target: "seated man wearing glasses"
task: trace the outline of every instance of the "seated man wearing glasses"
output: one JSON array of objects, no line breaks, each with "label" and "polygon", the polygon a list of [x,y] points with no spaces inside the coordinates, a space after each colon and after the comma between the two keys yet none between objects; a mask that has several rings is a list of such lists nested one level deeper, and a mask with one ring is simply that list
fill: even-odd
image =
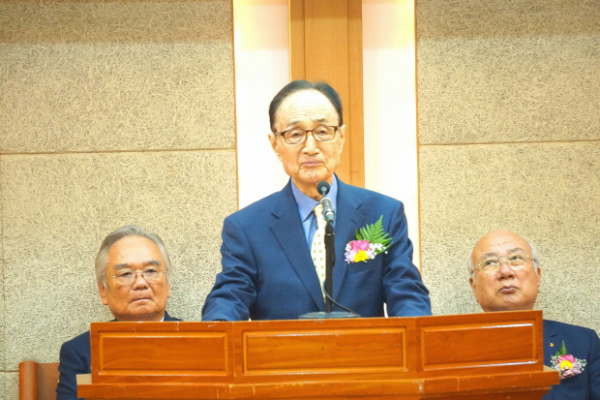
[{"label": "seated man wearing glasses", "polygon": [[[533,245],[514,233],[506,231],[493,231],[484,236],[475,247],[468,262],[468,268],[471,276],[469,280],[474,294],[479,304],[485,312],[500,311],[533,310],[541,281],[541,273],[537,251]],[[549,320],[544,320],[544,364],[560,371],[561,379],[560,384],[553,387],[542,399],[600,400],[600,340],[596,332],[590,329]],[[554,357],[557,352],[567,355]]]},{"label": "seated man wearing glasses", "polygon": [[[108,235],[103,241],[95,261],[95,270],[99,293],[102,303],[107,306],[117,321],[180,321],[169,316],[165,310],[170,292],[170,287],[167,275],[170,268],[170,260],[162,241],[157,235],[147,232],[136,226],[131,225],[122,227]],[[57,400],[70,400],[77,399],[76,374],[89,374],[91,361],[90,336],[88,331],[64,343],[61,348],[59,369],[60,375],[57,391]]]},{"label": "seated man wearing glasses", "polygon": [[[324,295],[325,265],[322,233],[326,224],[320,211],[315,210],[323,196],[316,187],[323,180],[331,186],[327,196],[336,215],[334,226],[335,242],[335,260],[331,298],[363,317],[383,316],[385,304],[389,316],[418,316],[431,314],[428,291],[422,282],[418,269],[412,264],[412,245],[407,234],[407,224],[402,203],[395,199],[341,182],[335,174],[345,140],[341,101],[336,91],[327,84],[299,80],[289,83],[272,100],[269,110],[271,133],[268,137],[273,150],[291,179],[283,189],[225,218],[222,234],[222,272],[218,274],[215,284],[203,307],[203,320],[295,319],[304,314],[325,311]],[[391,243],[381,244],[383,239],[374,235],[367,241],[355,242],[357,230],[376,224],[381,217],[380,230],[391,238]]]}]

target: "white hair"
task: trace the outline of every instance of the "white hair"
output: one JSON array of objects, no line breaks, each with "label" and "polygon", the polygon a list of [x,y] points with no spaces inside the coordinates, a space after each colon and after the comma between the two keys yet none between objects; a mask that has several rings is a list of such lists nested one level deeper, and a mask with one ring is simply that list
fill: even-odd
[{"label": "white hair", "polygon": [[114,231],[107,236],[102,243],[95,261],[95,269],[97,282],[105,287],[106,287],[106,271],[108,264],[108,253],[112,245],[122,238],[130,236],[138,236],[146,238],[156,244],[162,256],[165,263],[165,268],[168,272],[171,267],[171,261],[164,245],[160,237],[153,233],[148,232],[141,228],[135,225],[126,225]]}]

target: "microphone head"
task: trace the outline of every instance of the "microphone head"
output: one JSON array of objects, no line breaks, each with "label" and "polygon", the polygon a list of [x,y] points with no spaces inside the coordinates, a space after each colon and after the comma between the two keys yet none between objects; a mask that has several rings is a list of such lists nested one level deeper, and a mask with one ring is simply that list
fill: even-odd
[{"label": "microphone head", "polygon": [[318,183],[317,188],[318,192],[323,196],[326,196],[328,193],[330,189],[330,185],[325,181],[322,181]]}]

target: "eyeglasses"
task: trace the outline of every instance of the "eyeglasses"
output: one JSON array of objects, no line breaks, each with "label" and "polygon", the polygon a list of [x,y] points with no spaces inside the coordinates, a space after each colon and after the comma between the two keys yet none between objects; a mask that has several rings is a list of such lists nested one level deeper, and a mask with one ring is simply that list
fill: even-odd
[{"label": "eyeglasses", "polygon": [[485,273],[490,274],[495,274],[500,268],[503,262],[505,262],[515,271],[519,271],[524,270],[527,263],[532,257],[524,253],[520,252],[513,253],[509,253],[504,257],[492,256],[484,258],[475,268],[480,270]]},{"label": "eyeglasses", "polygon": [[327,142],[333,140],[339,127],[337,126],[330,126],[322,125],[310,130],[305,130],[298,128],[294,128],[278,133],[284,140],[287,144],[294,145],[302,143],[306,141],[309,132],[312,132],[314,139],[319,142]]},{"label": "eyeglasses", "polygon": [[135,270],[127,269],[119,270],[116,275],[111,276],[116,282],[122,286],[131,286],[136,281],[139,274],[141,274],[143,278],[148,284],[152,284],[157,283],[162,280],[163,275],[167,273],[168,271],[158,269],[150,267],[143,270]]}]

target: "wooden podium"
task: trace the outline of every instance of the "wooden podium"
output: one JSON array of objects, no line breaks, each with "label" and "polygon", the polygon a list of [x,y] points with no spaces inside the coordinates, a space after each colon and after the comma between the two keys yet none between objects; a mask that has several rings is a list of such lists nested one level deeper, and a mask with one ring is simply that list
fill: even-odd
[{"label": "wooden podium", "polygon": [[543,324],[540,310],[427,317],[223,322],[95,323],[91,326],[92,374],[78,377],[78,396],[87,399],[375,399],[540,399],[559,379],[557,371],[543,366]]}]

